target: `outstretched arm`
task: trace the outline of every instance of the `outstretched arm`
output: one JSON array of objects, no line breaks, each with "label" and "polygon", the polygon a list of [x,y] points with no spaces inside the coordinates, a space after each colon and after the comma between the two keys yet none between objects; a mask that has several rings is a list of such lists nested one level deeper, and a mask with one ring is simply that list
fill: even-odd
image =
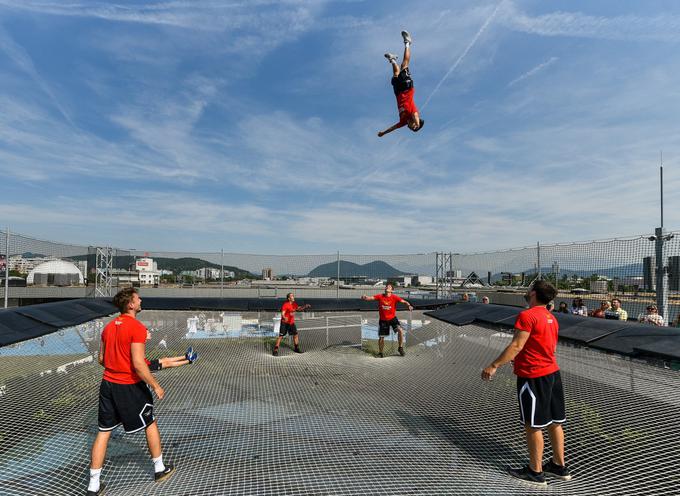
[{"label": "outstretched arm", "polygon": [[401,302],[408,306],[409,311],[411,311],[413,310],[413,306],[407,301],[403,299],[401,299]]},{"label": "outstretched arm", "polygon": [[403,124],[399,122],[388,128],[383,131],[379,131],[378,133],[378,137],[381,137],[405,125],[405,123],[403,123]]},{"label": "outstretched arm", "polygon": [[529,337],[529,332],[524,331],[519,329],[515,329],[515,333],[512,341],[496,359],[482,371],[482,379],[489,380],[494,376],[499,367],[513,360],[523,348]]},{"label": "outstretched arm", "polygon": [[375,300],[375,297],[373,296],[362,295],[361,299],[366,301]]}]

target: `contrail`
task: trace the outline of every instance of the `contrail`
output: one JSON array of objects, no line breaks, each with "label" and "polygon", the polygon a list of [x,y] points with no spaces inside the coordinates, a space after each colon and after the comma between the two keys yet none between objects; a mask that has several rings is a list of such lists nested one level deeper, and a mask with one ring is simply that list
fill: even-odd
[{"label": "contrail", "polygon": [[495,17],[500,7],[506,0],[501,0],[490,15],[483,24],[473,38],[464,51],[439,82],[426,100],[422,108],[424,109],[429,103],[432,98],[446,80],[460,64],[472,48],[491,22]]}]

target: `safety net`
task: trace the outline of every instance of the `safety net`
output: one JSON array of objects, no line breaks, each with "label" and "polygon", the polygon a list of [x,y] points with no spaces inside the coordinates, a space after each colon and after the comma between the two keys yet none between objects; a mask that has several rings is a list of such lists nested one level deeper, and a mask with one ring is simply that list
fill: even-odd
[{"label": "safety net", "polygon": [[[523,466],[528,459],[516,399],[515,379],[509,366],[502,368],[492,382],[482,382],[480,372],[510,340],[510,335],[495,328],[474,325],[454,326],[416,312],[398,314],[406,329],[406,356],[398,356],[396,342],[388,338],[384,358],[376,358],[377,318],[376,313],[318,313],[306,315],[298,323],[303,354],[295,354],[286,340],[277,358],[271,352],[278,321],[274,313],[146,311],[138,315],[152,332],[147,348],[149,358],[182,355],[190,345],[200,354],[195,364],[159,371],[156,376],[168,395],[155,405],[165,460],[176,464],[176,473],[166,482],[155,483],[143,433],[113,433],[102,474],[107,495],[510,495],[541,494],[588,495],[655,495],[680,493],[680,472],[677,468],[680,434],[675,419],[680,418],[680,374],[669,365],[654,364],[561,343],[557,353],[564,381],[567,411],[566,456],[574,476],[570,482],[550,480],[547,488],[532,488],[505,475],[505,466]],[[85,493],[90,448],[97,431],[97,400],[102,371],[96,357],[101,329],[108,319],[99,319],[0,349],[0,495],[69,495]]]}]

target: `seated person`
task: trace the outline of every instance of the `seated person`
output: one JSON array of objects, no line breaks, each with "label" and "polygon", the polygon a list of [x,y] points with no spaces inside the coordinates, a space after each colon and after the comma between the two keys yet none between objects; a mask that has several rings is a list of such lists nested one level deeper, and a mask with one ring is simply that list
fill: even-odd
[{"label": "seated person", "polygon": [[[189,347],[184,356],[166,357],[152,360],[146,359],[145,360],[151,371],[153,372],[167,368],[177,367],[193,363],[198,358],[198,354],[193,349],[193,347]],[[147,340],[151,340],[151,334],[147,329]]]},{"label": "seated person", "polygon": [[637,317],[639,322],[653,325],[658,326],[664,326],[665,324],[663,316],[658,313],[658,309],[656,305],[650,305],[646,307],[646,314],[641,314]]},{"label": "seated person", "polygon": [[608,300],[603,300],[601,303],[600,307],[594,310],[590,313],[590,316],[597,318],[605,318],[605,312],[611,308],[611,304]]},{"label": "seated person", "polygon": [[588,310],[584,303],[582,298],[579,297],[572,300],[571,314],[575,315],[584,316],[588,316]]},{"label": "seated person", "polygon": [[570,313],[566,302],[562,301],[561,303],[560,301],[558,308],[556,312],[559,313],[563,313],[568,314]]},{"label": "seated person", "polygon": [[628,315],[626,311],[621,307],[621,299],[615,298],[611,300],[612,308],[606,311],[605,312],[605,318],[608,319],[618,320],[625,321],[628,319]]}]

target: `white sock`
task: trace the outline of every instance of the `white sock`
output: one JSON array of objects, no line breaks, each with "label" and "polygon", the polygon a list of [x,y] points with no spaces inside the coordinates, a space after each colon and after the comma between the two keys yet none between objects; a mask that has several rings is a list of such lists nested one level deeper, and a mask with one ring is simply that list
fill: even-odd
[{"label": "white sock", "polygon": [[157,472],[161,472],[165,470],[165,466],[162,459],[162,454],[157,458],[152,458],[152,462],[154,463],[154,471]]},{"label": "white sock", "polygon": [[90,478],[88,487],[88,491],[97,492],[100,488],[100,482],[101,468],[99,469],[90,469]]},{"label": "white sock", "polygon": [[410,46],[410,42],[404,42],[406,48],[409,48]]}]

